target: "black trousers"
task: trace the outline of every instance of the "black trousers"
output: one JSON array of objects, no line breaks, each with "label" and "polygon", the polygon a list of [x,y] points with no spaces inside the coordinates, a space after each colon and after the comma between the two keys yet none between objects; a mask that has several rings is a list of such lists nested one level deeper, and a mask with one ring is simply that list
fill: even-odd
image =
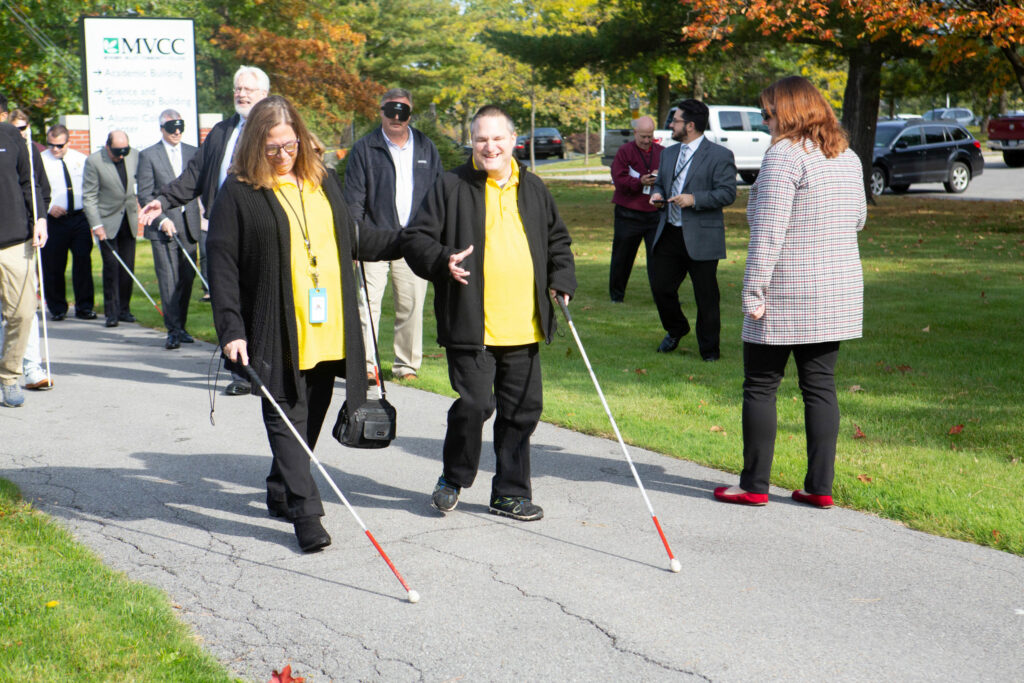
[{"label": "black trousers", "polygon": [[127,266],[134,271],[136,242],[133,232],[135,228],[125,219],[113,239],[104,240],[100,249],[103,263],[102,273],[105,317],[109,320],[117,320],[119,316],[130,312],[130,304],[134,283],[131,277],[119,263],[110,249],[115,249]]},{"label": "black trousers", "polygon": [[[155,271],[157,276],[165,326],[169,333],[185,331],[191,294],[195,277],[195,271],[182,253],[181,249],[173,238],[160,237],[151,241]],[[196,245],[185,232],[178,232],[178,238],[194,262],[197,255]]]},{"label": "black trousers", "polygon": [[660,215],[659,211],[643,212],[615,205],[614,214],[614,227],[609,280],[609,293],[612,301],[623,301],[640,242],[644,242],[648,259],[650,255],[650,246],[659,223]]},{"label": "black trousers", "polygon": [[43,263],[43,274],[47,307],[51,314],[66,314],[68,310],[65,276],[69,250],[72,256],[72,284],[75,300],[76,314],[94,310],[95,295],[91,259],[93,244],[90,227],[83,211],[79,210],[57,218],[48,217],[48,241],[41,251]]},{"label": "black trousers", "polygon": [[492,480],[491,497],[506,496],[531,498],[530,467],[530,439],[537,426],[542,410],[542,384],[538,344],[507,347],[488,347],[482,350],[447,349],[450,383],[459,396],[448,411],[448,425],[443,450],[443,476],[449,482],[463,489],[471,486],[475,480],[481,455],[483,425],[497,409],[493,438],[496,457],[496,473]]},{"label": "black trousers", "polygon": [[[273,458],[270,472],[266,479],[268,507],[287,507],[290,518],[305,516],[323,516],[324,512],[319,492],[310,469],[310,458],[266,397],[262,398],[262,412]],[[344,361],[332,361],[318,364],[313,368],[299,373],[298,397],[292,401],[278,396],[274,397],[311,450],[315,448],[332,397],[338,365]]]},{"label": "black trousers", "polygon": [[800,389],[803,394],[808,466],[803,489],[808,493],[819,495],[831,495],[834,476],[834,465],[840,418],[834,379],[834,368],[838,357],[839,341],[800,345],[764,345],[745,342],[742,420],[744,448],[744,466],[740,480],[740,487],[752,493],[768,493],[777,427],[776,392],[783,376],[791,352],[796,362]]},{"label": "black trousers", "polygon": [[697,312],[696,334],[701,358],[718,357],[720,353],[720,297],[717,279],[718,260],[700,261],[691,258],[685,246],[681,227],[666,224],[660,238],[650,253],[648,269],[654,301],[663,327],[668,335],[682,338],[689,330],[689,322],[681,308],[678,291],[686,276],[690,275],[696,302]]}]

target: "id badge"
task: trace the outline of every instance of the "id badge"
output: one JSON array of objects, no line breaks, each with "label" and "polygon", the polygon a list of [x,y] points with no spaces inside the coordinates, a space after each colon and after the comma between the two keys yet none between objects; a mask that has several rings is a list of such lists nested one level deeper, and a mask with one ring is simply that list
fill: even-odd
[{"label": "id badge", "polygon": [[312,324],[321,324],[327,322],[327,293],[326,289],[320,288],[310,288],[309,293],[309,322]]}]

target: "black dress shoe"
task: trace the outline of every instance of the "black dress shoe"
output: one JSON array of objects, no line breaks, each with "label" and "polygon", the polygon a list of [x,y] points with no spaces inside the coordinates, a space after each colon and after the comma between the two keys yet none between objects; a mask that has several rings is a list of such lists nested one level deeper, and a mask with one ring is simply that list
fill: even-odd
[{"label": "black dress shoe", "polygon": [[702,360],[706,362],[717,362],[720,358],[720,354],[711,354],[702,357]]},{"label": "black dress shoe", "polygon": [[657,353],[667,353],[675,350],[678,346],[680,339],[667,334],[664,338],[657,349]]},{"label": "black dress shoe", "polygon": [[129,312],[119,314],[119,320],[128,323],[132,323],[136,322],[136,318],[133,314]]},{"label": "black dress shoe", "polygon": [[92,310],[78,310],[76,307],[75,317],[79,319],[88,320],[92,320],[97,318],[97,314]]},{"label": "black dress shoe", "polygon": [[194,343],[194,339],[187,331],[183,330],[179,330],[177,333],[177,337],[181,343]]},{"label": "black dress shoe", "polygon": [[51,320],[56,321],[63,321],[66,317],[66,312],[60,313],[51,313]]},{"label": "black dress shoe", "polygon": [[119,321],[115,318],[107,318],[105,322],[105,326],[109,328],[112,327],[116,327],[119,325]]},{"label": "black dress shoe", "polygon": [[180,348],[180,342],[177,335],[172,332],[168,333],[165,344],[165,349],[172,350]]},{"label": "black dress shoe", "polygon": [[331,544],[331,538],[321,524],[319,516],[304,516],[296,518],[293,522],[295,532],[299,545],[303,552],[312,552],[317,551]]},{"label": "black dress shoe", "polygon": [[251,393],[251,388],[249,383],[244,381],[236,380],[228,384],[225,390],[225,394],[232,396],[237,396],[249,394]]}]

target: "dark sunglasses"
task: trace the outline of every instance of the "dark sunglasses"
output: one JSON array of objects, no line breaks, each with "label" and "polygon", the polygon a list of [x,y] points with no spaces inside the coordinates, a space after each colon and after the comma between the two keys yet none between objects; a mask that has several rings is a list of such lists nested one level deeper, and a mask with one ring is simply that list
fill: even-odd
[{"label": "dark sunglasses", "polygon": [[119,148],[112,147],[110,148],[111,152],[114,156],[118,156],[122,157],[127,156],[130,151],[130,145],[125,147],[117,147]]},{"label": "dark sunglasses", "polygon": [[768,111],[766,109],[762,109],[761,108],[760,113],[764,122],[768,121],[772,118]]},{"label": "dark sunglasses", "polygon": [[59,143],[61,144],[53,143],[47,143],[47,146],[51,148],[57,149],[61,149],[65,147],[67,143]]},{"label": "dark sunglasses", "polygon": [[25,125],[18,125],[14,126],[20,131],[24,131],[28,128],[28,124],[23,124]]},{"label": "dark sunglasses", "polygon": [[177,119],[173,120],[168,120],[161,125],[161,128],[170,134],[179,133],[183,132],[185,128],[185,123],[183,119]]},{"label": "dark sunglasses", "polygon": [[387,102],[380,108],[386,118],[396,118],[402,122],[408,121],[411,116],[411,106],[402,102]]}]

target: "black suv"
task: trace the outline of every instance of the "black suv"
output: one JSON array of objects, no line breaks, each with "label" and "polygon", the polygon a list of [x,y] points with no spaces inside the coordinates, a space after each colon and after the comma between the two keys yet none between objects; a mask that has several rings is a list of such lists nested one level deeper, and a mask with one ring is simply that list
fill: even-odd
[{"label": "black suv", "polygon": [[[544,158],[550,156],[554,156],[565,159],[565,154],[562,136],[556,128],[535,128],[536,139],[534,146],[535,158]],[[518,137],[515,146],[515,153],[518,159],[527,159],[530,155],[530,136],[526,134]]]},{"label": "black suv", "polygon": [[912,183],[943,182],[947,192],[960,193],[966,190],[972,178],[983,173],[984,161],[980,143],[965,129],[956,122],[912,120],[884,120],[877,123],[871,178],[872,195],[880,195],[887,186],[895,193],[906,192]]}]

